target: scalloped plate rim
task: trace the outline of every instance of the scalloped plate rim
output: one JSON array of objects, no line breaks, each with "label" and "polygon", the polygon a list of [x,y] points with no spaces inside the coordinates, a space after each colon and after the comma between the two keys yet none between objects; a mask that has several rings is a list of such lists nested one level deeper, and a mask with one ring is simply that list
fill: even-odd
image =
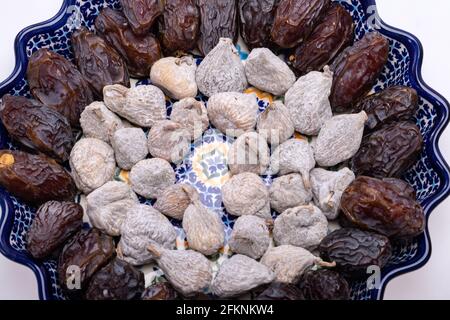
[{"label": "scalloped plate rim", "polygon": [[[433,143],[426,146],[433,160],[432,164],[442,179],[442,184],[436,194],[431,197],[424,202],[424,207],[428,221],[433,210],[443,201],[447,198],[450,192],[450,168],[443,157],[439,147],[439,141],[442,134],[449,123],[450,104],[444,97],[425,83],[422,76],[422,69],[424,49],[419,39],[409,32],[390,26],[383,21],[375,10],[377,21],[381,28],[380,32],[403,38],[410,42],[405,43],[412,58],[410,69],[412,76],[412,81],[427,97],[434,105],[440,105],[439,110],[442,114],[431,133],[431,139]],[[13,249],[9,242],[13,221],[10,217],[14,214],[9,211],[13,206],[9,195],[4,191],[0,189],[0,207],[1,211],[0,220],[0,251],[6,258],[30,268],[34,273],[37,279],[39,299],[44,300],[51,299],[50,289],[48,288],[49,278],[42,264],[34,261],[26,254]],[[26,70],[25,66],[28,60],[25,50],[25,43],[34,35],[62,26],[69,7],[77,2],[74,0],[63,0],[62,6],[55,16],[43,22],[32,25],[23,29],[16,37],[14,46],[15,50],[15,67],[10,76],[0,83],[0,96],[9,91],[18,78],[23,75]],[[387,285],[393,278],[416,270],[424,266],[428,262],[432,251],[428,223],[425,232],[425,244],[424,253],[417,261],[406,263],[402,266],[393,268],[390,272],[384,275],[377,295],[372,298],[382,299]],[[360,0],[364,7],[376,6],[376,0]],[[0,135],[4,135],[4,129],[0,127]]]}]

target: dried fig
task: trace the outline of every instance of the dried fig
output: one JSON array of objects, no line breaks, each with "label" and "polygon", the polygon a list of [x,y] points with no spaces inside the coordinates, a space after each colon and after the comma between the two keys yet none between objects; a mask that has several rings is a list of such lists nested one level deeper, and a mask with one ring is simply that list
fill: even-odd
[{"label": "dried fig", "polygon": [[191,140],[195,140],[199,139],[202,135],[209,127],[209,122],[208,113],[206,108],[204,102],[196,100],[193,98],[187,98],[174,103],[172,108],[172,112],[170,118],[171,120],[180,124],[191,133]]},{"label": "dried fig", "polygon": [[168,57],[161,59],[155,63],[151,69],[150,78],[152,83],[160,88],[170,97],[174,99],[179,100],[190,97],[194,99],[197,95],[198,90],[196,82],[196,74],[197,66],[195,61],[191,55],[178,58],[172,57]]},{"label": "dried fig", "polygon": [[196,80],[198,88],[205,96],[210,97],[215,94],[223,92],[242,92],[246,89],[248,85],[245,73],[245,70],[238,53],[231,39],[221,38],[217,45],[203,60],[197,69]]},{"label": "dried fig", "polygon": [[129,170],[140,161],[145,159],[149,153],[147,143],[147,137],[142,129],[138,128],[124,128],[116,131],[112,137],[111,144],[114,150],[116,160],[119,167],[125,170]]},{"label": "dried fig", "polygon": [[136,205],[129,208],[121,228],[122,237],[118,245],[118,253],[120,258],[133,265],[137,266],[147,264],[157,257],[147,250],[147,246],[154,242],[168,249],[174,248],[176,239],[176,230],[165,216],[153,208],[147,205]]},{"label": "dried fig", "polygon": [[164,189],[160,194],[155,204],[154,203],[154,208],[162,213],[167,216],[178,220],[182,220],[186,210],[191,204],[191,197],[198,197],[198,194],[195,188],[187,184],[175,184]]},{"label": "dried fig", "polygon": [[305,187],[304,182],[300,174],[291,174],[274,179],[273,183],[269,190],[270,194],[270,200],[271,208],[279,213],[283,213],[285,210],[296,207],[309,204],[313,197],[311,189]]},{"label": "dried fig", "polygon": [[301,247],[307,249],[314,249],[328,233],[328,223],[327,219],[320,209],[312,205],[302,206],[290,209],[287,210],[275,219],[273,234],[276,245],[291,245]]},{"label": "dried fig", "polygon": [[272,94],[278,96],[284,95],[292,86],[295,82],[296,78],[294,74],[286,63],[274,54],[270,49],[264,48],[258,48],[252,50],[245,63],[245,72],[249,84],[261,90]]},{"label": "dried fig", "polygon": [[166,119],[167,114],[165,97],[163,92],[157,87],[150,85],[143,85],[129,89],[120,85],[114,85],[104,87],[104,104],[112,111],[136,125],[145,128],[150,128],[157,122]]},{"label": "dried fig", "polygon": [[261,258],[268,248],[270,244],[270,234],[267,221],[259,217],[247,215],[238,218],[234,224],[232,233],[229,242],[230,249],[236,253],[245,255],[253,259],[257,259]]},{"label": "dried fig", "polygon": [[274,274],[264,265],[246,256],[238,254],[233,256],[222,264],[217,274],[212,283],[211,288],[213,294],[221,298],[235,297],[249,291],[262,285],[271,283],[274,279]]},{"label": "dried fig", "polygon": [[246,172],[254,173],[262,176],[266,171],[270,163],[270,150],[264,137],[255,132],[249,132],[238,137],[231,147],[228,153],[228,164],[231,174],[235,175]]},{"label": "dried fig", "polygon": [[230,92],[214,94],[208,101],[208,115],[211,122],[218,130],[227,135],[237,137],[246,132],[252,131],[255,127],[258,110],[258,104],[255,95]]},{"label": "dried fig", "polygon": [[155,244],[151,244],[148,249],[155,258],[159,266],[172,286],[184,296],[192,296],[204,292],[210,285],[212,278],[212,269],[210,261],[200,253],[190,250],[167,250]]},{"label": "dried fig", "polygon": [[285,142],[292,137],[295,132],[294,125],[291,119],[291,115],[289,111],[281,101],[275,101],[269,105],[264,112],[259,115],[257,125],[257,129],[259,134],[266,138],[267,141],[273,146],[277,146]]},{"label": "dried fig", "polygon": [[249,215],[255,215],[264,218],[271,218],[270,209],[269,192],[267,188],[260,177],[252,173],[243,173],[234,176],[228,181],[225,184],[222,188],[222,196],[224,205],[228,213],[236,216]]}]

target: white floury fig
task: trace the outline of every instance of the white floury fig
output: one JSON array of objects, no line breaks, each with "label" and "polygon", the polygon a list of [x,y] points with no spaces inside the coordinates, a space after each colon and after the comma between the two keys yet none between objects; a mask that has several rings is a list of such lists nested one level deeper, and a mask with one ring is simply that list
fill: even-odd
[{"label": "white floury fig", "polygon": [[294,138],[285,142],[276,148],[271,157],[270,168],[270,172],[273,174],[285,175],[291,173],[299,173],[302,177],[305,188],[310,189],[310,172],[315,166],[314,154],[310,144],[306,139],[300,139]]},{"label": "white floury fig", "polygon": [[262,285],[271,283],[275,277],[274,273],[264,265],[246,256],[238,254],[223,262],[217,274],[212,283],[211,289],[213,294],[221,298],[229,298],[238,296]]},{"label": "white floury fig", "polygon": [[112,111],[134,124],[143,128],[150,128],[157,122],[166,119],[167,115],[165,95],[160,89],[155,86],[149,85],[144,85],[132,88],[128,88],[121,85],[108,85],[110,86],[105,86],[103,92],[105,105]]},{"label": "white floury fig", "polygon": [[345,190],[355,179],[355,175],[349,168],[344,168],[337,172],[324,170],[325,169],[318,168],[311,170],[311,183],[314,196],[314,202],[323,212],[329,220],[333,220],[338,217],[340,204],[342,195]]},{"label": "white floury fig", "polygon": [[258,120],[257,127],[258,133],[266,138],[267,142],[273,146],[277,146],[285,142],[293,136],[295,131],[293,123],[290,116],[289,112],[285,106],[282,102],[277,100],[272,103],[268,106],[264,112],[259,115]]},{"label": "white floury fig", "polygon": [[242,92],[246,89],[248,85],[243,64],[233,43],[232,39],[225,38],[221,38],[216,46],[203,60],[197,69],[196,80],[200,92],[209,97],[217,93],[224,92]]},{"label": "white floury fig", "polygon": [[331,167],[350,159],[357,153],[361,145],[365,124],[368,119],[367,114],[363,111],[357,114],[348,114],[335,116],[329,120],[325,122],[314,145],[315,158],[319,166],[324,167]]},{"label": "white floury fig", "polygon": [[252,50],[245,62],[245,71],[249,84],[261,90],[272,94],[278,96],[284,95],[289,88],[294,84],[296,79],[295,75],[285,62],[274,54],[270,49],[264,48],[258,48]]},{"label": "white floury fig", "polygon": [[212,96],[211,97],[208,102],[208,115],[211,122],[218,130],[227,135],[237,137],[249,131],[253,131],[256,125],[258,111],[259,109],[256,96],[253,94],[246,94],[234,92],[227,92],[225,93],[219,93]]},{"label": "white floury fig", "polygon": [[328,67],[325,67],[324,73],[314,71],[298,79],[296,83],[289,89],[285,96],[285,103],[294,124],[295,130],[302,134],[312,136],[318,134],[324,123],[332,117],[332,110],[329,100],[333,79],[333,74]]},{"label": "white floury fig", "polygon": [[180,58],[170,57],[163,58],[159,60],[152,66],[150,76],[152,84],[160,88],[170,97],[174,99],[179,100],[190,97],[196,97],[198,90],[196,82],[196,74],[197,66],[195,61],[192,56],[185,56]]}]

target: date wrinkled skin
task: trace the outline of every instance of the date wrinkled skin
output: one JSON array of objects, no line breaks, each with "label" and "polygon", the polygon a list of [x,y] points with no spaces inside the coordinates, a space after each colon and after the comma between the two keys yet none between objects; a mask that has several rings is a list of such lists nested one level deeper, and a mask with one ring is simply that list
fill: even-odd
[{"label": "date wrinkled skin", "polygon": [[294,301],[299,300],[304,300],[303,294],[297,287],[293,285],[277,283],[275,282],[268,287],[261,293],[257,296],[255,300],[275,301],[294,300]]},{"label": "date wrinkled skin", "polygon": [[67,161],[73,145],[73,137],[70,125],[67,119],[55,110],[45,106],[34,100],[30,100],[26,98],[7,95],[2,98],[2,104],[0,108],[0,117],[10,136],[15,140],[25,146],[42,152],[62,162]]},{"label": "date wrinkled skin", "polygon": [[160,21],[159,29],[161,41],[165,52],[174,53],[178,51],[187,52],[195,48],[196,46],[200,28],[200,13],[195,0],[166,0],[163,15]]},{"label": "date wrinkled skin", "polygon": [[129,87],[130,83],[129,74],[125,62],[118,52],[102,38],[94,34],[84,27],[83,27],[73,33],[72,38],[72,42],[76,63],[80,71],[87,80],[91,87],[97,97],[103,97],[103,88],[108,85],[119,84]]},{"label": "date wrinkled skin", "polygon": [[148,77],[152,65],[162,57],[161,48],[158,40],[151,33],[141,36],[134,34],[125,17],[121,12],[110,8],[104,8],[96,19],[95,24],[97,32],[109,42],[121,55],[125,61],[131,76],[137,78],[144,78]]},{"label": "date wrinkled skin", "polygon": [[350,111],[352,104],[368,93],[381,73],[388,59],[389,49],[389,41],[378,32],[370,32],[352,46],[346,49],[336,58],[331,67],[334,74],[334,80],[330,100],[334,112],[346,112]]},{"label": "date wrinkled skin", "polygon": [[198,46],[202,54],[205,56],[219,43],[220,38],[229,38],[236,42],[238,34],[238,25],[237,20],[238,16],[237,9],[237,5],[235,0],[197,0],[197,4],[200,10],[201,21],[200,26],[200,32]]},{"label": "date wrinkled skin", "polygon": [[312,71],[321,71],[325,65],[329,64],[346,46],[350,44],[353,38],[354,25],[352,17],[345,8],[338,4],[333,4],[324,15],[311,34],[304,43],[297,47],[294,54],[290,59],[292,62],[293,66],[300,75],[304,75]]},{"label": "date wrinkled skin", "polygon": [[306,39],[311,33],[314,27],[319,20],[323,12],[328,8],[330,1],[328,0],[280,0],[276,11],[271,33],[272,40],[278,45],[283,48],[292,48],[306,40]]},{"label": "date wrinkled skin", "polygon": [[62,56],[47,49],[40,49],[31,56],[28,64],[27,77],[31,92],[34,97],[45,105],[57,111],[67,118],[73,127],[79,127],[79,118],[85,107],[94,101],[94,97],[87,81],[77,67]]},{"label": "date wrinkled skin", "polygon": [[161,282],[147,288],[144,292],[141,299],[143,300],[150,301],[164,301],[179,300],[179,295],[171,285],[167,282]]},{"label": "date wrinkled skin", "polygon": [[316,271],[312,270],[308,270],[303,276],[298,286],[306,300],[351,300],[349,283],[338,273],[332,270],[326,269],[321,269]]},{"label": "date wrinkled skin", "polygon": [[49,256],[82,228],[83,208],[78,204],[70,202],[64,202],[50,201],[41,206],[37,211],[36,216],[27,235],[27,249],[35,259],[41,259]]},{"label": "date wrinkled skin", "polygon": [[142,272],[126,262],[119,259],[115,259],[95,274],[92,278],[87,289],[85,296],[86,300],[134,300],[140,298],[145,288],[144,274]]},{"label": "date wrinkled skin", "polygon": [[335,231],[329,234],[321,243],[318,248],[321,258],[328,261],[336,263],[336,267],[341,273],[347,277],[357,277],[366,275],[368,266],[378,266],[382,268],[386,265],[392,253],[392,249],[389,239],[383,235],[351,228],[343,228]]},{"label": "date wrinkled skin", "polygon": [[[75,296],[79,294],[81,290],[85,290],[92,276],[109,262],[115,256],[115,248],[113,238],[103,234],[98,229],[91,229],[81,231],[66,244],[59,257],[57,270],[58,274],[59,282],[64,291],[71,296]],[[81,289],[69,289],[68,284],[73,284],[73,266],[79,267]]]},{"label": "date wrinkled skin", "polygon": [[278,0],[239,0],[239,9],[241,29],[241,33],[242,37],[249,48],[249,49],[265,47],[269,47],[271,43],[270,34]]},{"label": "date wrinkled skin", "polygon": [[76,188],[73,180],[69,173],[59,164],[54,160],[43,155],[34,155],[19,151],[4,150],[0,150],[0,185],[4,187],[8,192],[28,203],[28,204],[37,205],[53,200],[61,201],[70,200],[76,195]]},{"label": "date wrinkled skin", "polygon": [[369,135],[364,138],[360,149],[352,160],[352,169],[358,175],[364,175],[378,178],[391,177],[399,178],[407,170],[418,160],[423,147],[423,138],[418,127],[413,122],[405,122],[393,123]]},{"label": "date wrinkled skin", "polygon": [[341,209],[346,219],[352,225],[356,226],[361,229],[377,232],[391,238],[411,238],[420,234],[424,231],[425,225],[425,217],[422,206],[417,202],[410,188],[404,188],[405,182],[391,178],[382,180],[370,177],[360,176],[346,190],[341,199]]},{"label": "date wrinkled skin", "polygon": [[366,130],[371,131],[377,130],[383,126],[383,125],[393,123],[391,122],[406,121],[412,119],[418,108],[418,95],[416,90],[412,88],[401,86],[393,86],[375,94],[369,96],[360,101],[355,107],[356,110],[364,110],[368,116],[368,120],[366,124]]},{"label": "date wrinkled skin", "polygon": [[164,9],[162,0],[120,0],[124,14],[128,20],[132,28],[134,33],[138,35],[144,35],[148,33],[152,27],[157,18],[162,14]]}]

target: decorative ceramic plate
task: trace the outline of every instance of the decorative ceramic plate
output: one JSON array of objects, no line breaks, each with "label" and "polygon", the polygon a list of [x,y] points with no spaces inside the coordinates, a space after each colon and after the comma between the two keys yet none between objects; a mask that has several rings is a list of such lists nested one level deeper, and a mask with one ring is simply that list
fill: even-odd
[{"label": "decorative ceramic plate", "polygon": [[[423,50],[419,40],[412,35],[387,25],[379,18],[374,0],[338,0],[352,15],[356,25],[355,34],[357,40],[368,32],[376,29],[390,40],[390,51],[389,60],[373,91],[379,91],[391,85],[405,85],[415,88],[420,96],[420,108],[416,117],[425,141],[425,147],[419,161],[404,177],[416,189],[419,200],[423,206],[428,217],[436,206],[448,195],[450,188],[449,170],[438,148],[439,137],[448,123],[450,106],[446,100],[426,85],[421,76]],[[0,96],[9,93],[16,95],[31,96],[25,76],[28,57],[39,48],[47,47],[73,61],[70,40],[71,33],[83,25],[93,30],[94,20],[103,6],[120,7],[118,0],[64,0],[63,6],[57,15],[48,21],[27,28],[18,35],[15,45],[16,65],[13,74],[6,80],[0,84]],[[56,278],[56,262],[52,260],[40,262],[33,260],[26,250],[26,236],[34,215],[34,210],[0,189],[0,251],[8,258],[31,268],[37,276],[39,295],[40,299],[64,299]],[[176,168],[177,179],[192,184],[200,191],[203,204],[219,212],[224,212],[219,189],[229,177],[226,161],[227,149],[232,141],[210,128],[201,140],[192,146],[192,152],[183,165]],[[352,282],[352,297],[357,300],[382,299],[385,287],[390,280],[399,275],[422,267],[428,260],[431,254],[431,245],[428,230],[408,245],[396,245],[390,262],[382,271],[380,286],[369,290],[365,282]],[[0,131],[0,148],[17,148],[11,142],[2,125]],[[147,284],[158,280],[159,272],[148,265],[144,270]],[[257,91],[261,111],[265,108],[273,97]],[[222,215],[229,234],[234,221],[226,214]],[[185,246],[183,231],[179,228],[177,247]],[[215,258],[218,264],[227,252],[227,248]],[[126,173],[118,171],[116,179],[126,179]],[[248,55],[243,47],[239,47],[243,60]],[[267,184],[271,184],[271,177],[266,177]],[[168,113],[172,103],[168,100]]]}]

